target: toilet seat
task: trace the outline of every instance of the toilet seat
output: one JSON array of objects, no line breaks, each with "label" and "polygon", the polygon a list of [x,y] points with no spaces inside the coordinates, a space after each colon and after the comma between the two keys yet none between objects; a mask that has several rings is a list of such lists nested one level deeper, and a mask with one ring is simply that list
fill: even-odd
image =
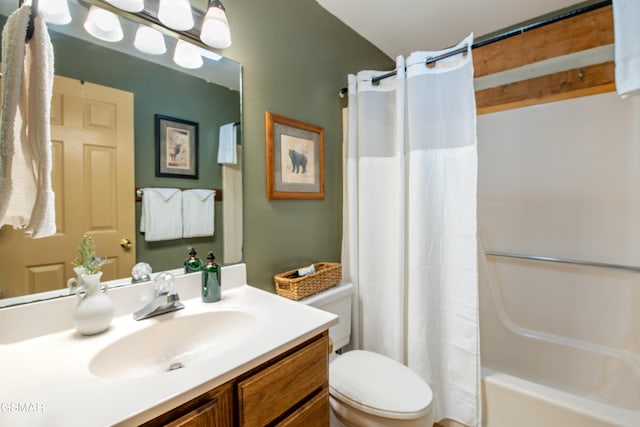
[{"label": "toilet seat", "polygon": [[432,392],[429,386],[415,373],[401,363],[380,354],[362,350],[354,350],[341,355],[331,362],[330,367],[329,392],[335,398],[366,413],[382,417],[401,420],[417,419],[425,415],[431,410]]}]

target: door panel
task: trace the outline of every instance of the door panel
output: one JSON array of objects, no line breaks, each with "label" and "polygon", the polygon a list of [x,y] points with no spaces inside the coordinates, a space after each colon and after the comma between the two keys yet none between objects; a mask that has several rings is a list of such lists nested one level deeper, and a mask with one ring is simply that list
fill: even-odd
[{"label": "door panel", "polygon": [[75,276],[71,262],[77,256],[76,248],[84,232],[95,237],[98,256],[108,257],[103,269],[103,281],[128,276],[135,261],[135,248],[124,249],[118,244],[123,237],[135,242],[134,197],[134,164],[133,93],[56,76],[51,106],[51,129],[53,164],[52,180],[55,197],[57,233],[50,238],[32,239],[22,231],[5,226],[0,231],[0,296],[8,297],[49,290],[65,288],[67,279]]}]

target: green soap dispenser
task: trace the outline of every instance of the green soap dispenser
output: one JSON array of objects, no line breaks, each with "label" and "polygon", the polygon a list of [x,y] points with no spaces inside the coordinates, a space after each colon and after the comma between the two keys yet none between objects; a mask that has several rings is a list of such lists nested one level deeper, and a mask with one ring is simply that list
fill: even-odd
[{"label": "green soap dispenser", "polygon": [[200,271],[202,270],[203,262],[197,256],[197,252],[195,248],[191,247],[189,250],[189,257],[185,260],[184,265],[184,269],[185,273],[190,273]]},{"label": "green soap dispenser", "polygon": [[216,263],[214,253],[210,251],[207,256],[207,262],[202,271],[202,298],[203,302],[215,302],[220,300],[221,296],[221,269],[220,265]]}]

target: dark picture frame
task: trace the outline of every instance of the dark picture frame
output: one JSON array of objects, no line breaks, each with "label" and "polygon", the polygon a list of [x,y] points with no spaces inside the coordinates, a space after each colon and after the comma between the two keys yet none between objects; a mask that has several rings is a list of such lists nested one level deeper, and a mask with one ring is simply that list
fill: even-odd
[{"label": "dark picture frame", "polygon": [[198,179],[198,123],[159,114],[155,114],[156,163],[156,176],[161,177],[168,177],[194,179]]},{"label": "dark picture frame", "polygon": [[266,150],[267,196],[269,200],[278,199],[324,199],[325,195],[324,184],[324,133],[323,128],[269,112],[265,112],[266,134]]}]

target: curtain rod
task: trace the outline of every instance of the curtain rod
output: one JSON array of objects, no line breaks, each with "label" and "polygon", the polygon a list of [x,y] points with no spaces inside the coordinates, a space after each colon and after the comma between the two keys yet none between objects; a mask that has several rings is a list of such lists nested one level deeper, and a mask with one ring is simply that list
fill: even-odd
[{"label": "curtain rod", "polygon": [[[605,0],[599,2],[587,5],[563,12],[556,15],[540,19],[531,23],[495,34],[484,37],[474,43],[471,47],[473,49],[488,45],[526,32],[535,29],[576,16],[604,7],[608,6],[612,4],[612,0]],[[444,53],[435,57],[430,57],[425,60],[425,65],[429,66],[434,64],[438,61],[467,51],[468,46],[466,45],[458,49]],[[397,74],[395,70],[372,78],[372,84],[377,85],[382,80]],[[342,88],[339,93],[341,97],[348,93],[348,88]]]}]

